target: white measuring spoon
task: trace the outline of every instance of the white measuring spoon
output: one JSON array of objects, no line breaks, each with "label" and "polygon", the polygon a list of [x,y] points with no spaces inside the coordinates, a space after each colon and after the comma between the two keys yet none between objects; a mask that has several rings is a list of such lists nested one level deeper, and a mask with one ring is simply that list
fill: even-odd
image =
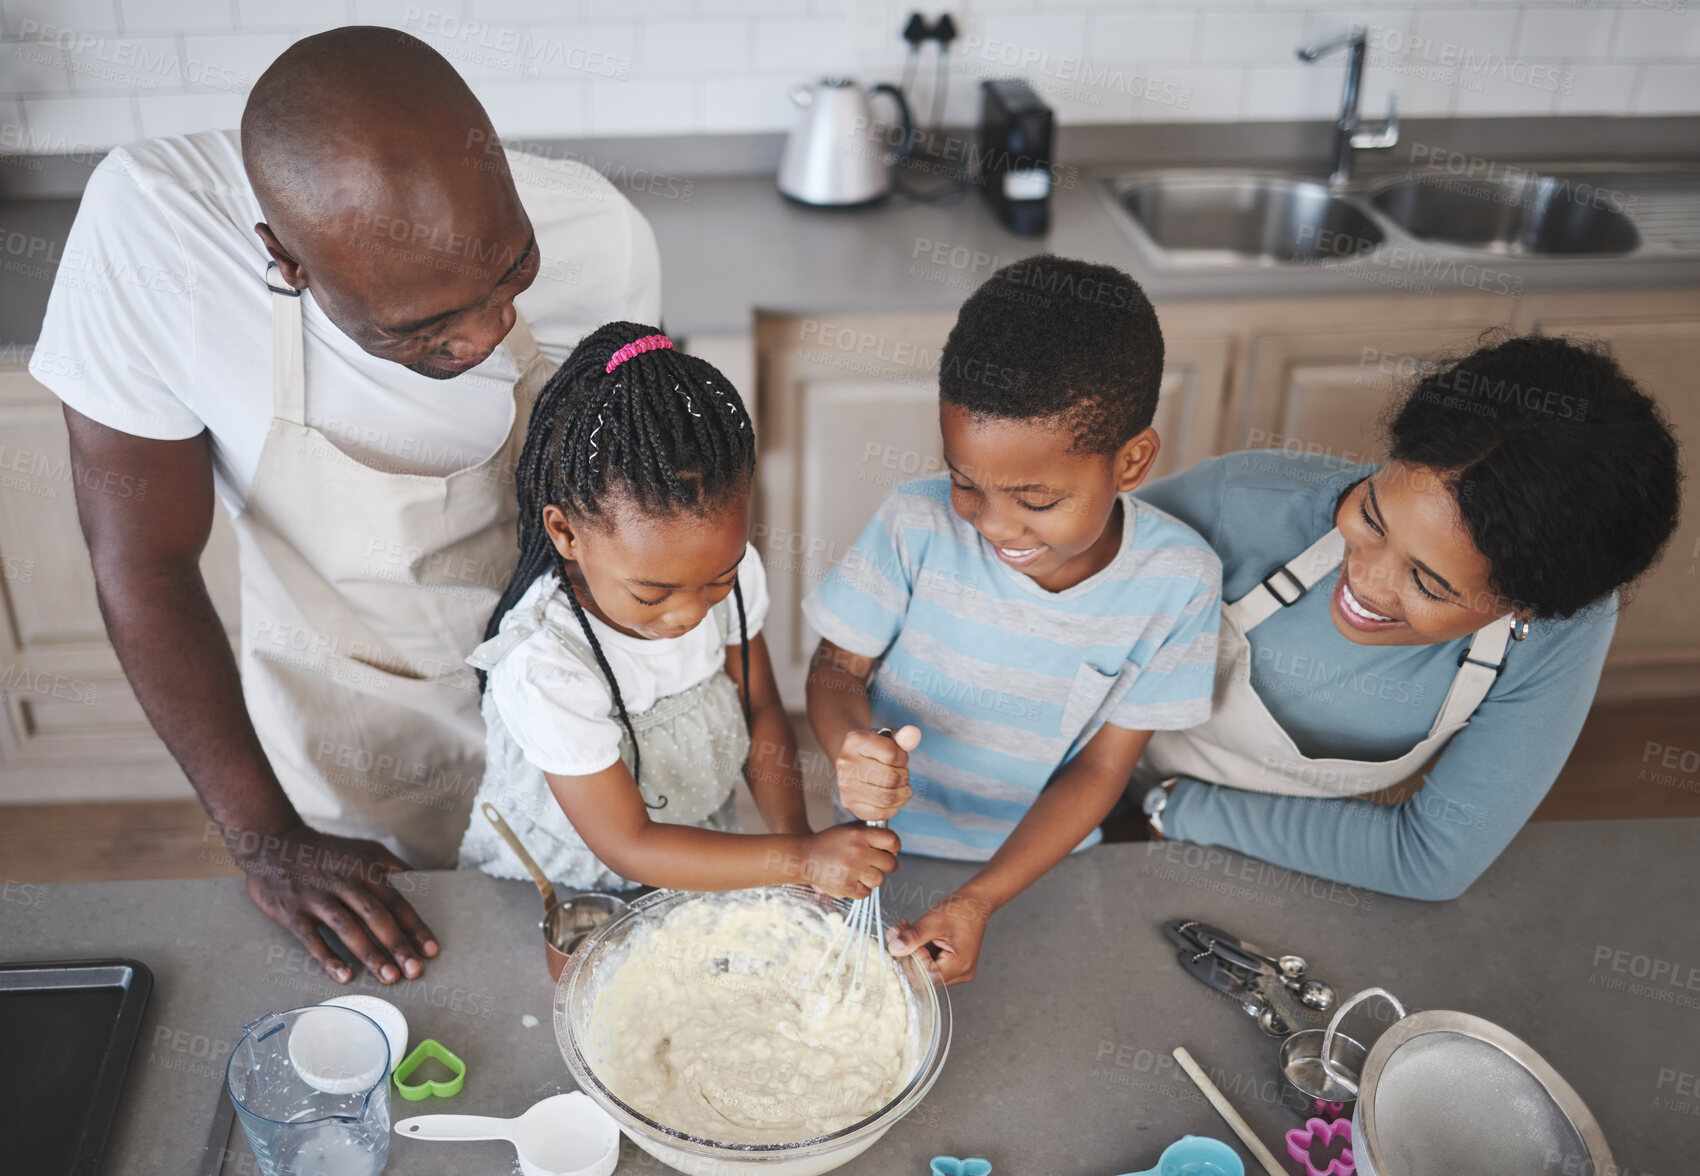
[{"label": "white measuring spoon", "polygon": [[443,1114],[414,1117],[395,1122],[395,1133],[413,1139],[444,1141],[507,1140],[515,1146],[523,1176],[610,1176],[619,1161],[619,1130],[615,1121],[577,1090],[541,1100],[517,1118]]}]

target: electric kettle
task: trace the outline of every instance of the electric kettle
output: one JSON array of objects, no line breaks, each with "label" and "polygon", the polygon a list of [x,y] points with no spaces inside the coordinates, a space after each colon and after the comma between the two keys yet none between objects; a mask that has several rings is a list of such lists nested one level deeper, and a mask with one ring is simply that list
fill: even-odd
[{"label": "electric kettle", "polygon": [[[811,87],[799,86],[792,89],[791,98],[802,110],[800,122],[788,138],[780,162],[777,182],[780,193],[801,203],[816,206],[855,206],[882,199],[891,190],[890,166],[907,155],[912,145],[912,119],[902,92],[890,84],[879,84],[867,90],[849,78],[828,76]],[[873,94],[887,94],[895,101],[901,124],[901,139],[892,141],[892,127],[874,122],[870,99]]]}]

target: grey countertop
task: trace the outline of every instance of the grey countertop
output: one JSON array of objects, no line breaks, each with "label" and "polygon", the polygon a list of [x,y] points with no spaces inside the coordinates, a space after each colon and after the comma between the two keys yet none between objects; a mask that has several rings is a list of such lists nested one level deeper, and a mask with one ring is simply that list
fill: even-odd
[{"label": "grey countertop", "polygon": [[[847,1176],[921,1174],[934,1153],[988,1156],[1001,1176],[1103,1176],[1148,1168],[1165,1145],[1186,1132],[1232,1138],[1168,1055],[1185,1044],[1278,1155],[1281,1132],[1299,1121],[1280,1101],[1273,1039],[1181,971],[1158,926],[1165,917],[1196,915],[1278,950],[1298,951],[1343,992],[1381,984],[1416,1008],[1453,1008],[1490,1018],[1533,1045],[1573,1085],[1599,1119],[1623,1176],[1684,1176],[1700,1151],[1695,1045],[1700,1038],[1700,881],[1693,872],[1700,820],[1531,824],[1462,899],[1437,905],[1390,899],[1280,870],[1230,853],[1175,843],[1100,846],[1066,861],[994,918],[976,981],[950,990],[955,1025],[947,1064],[929,1097],[867,1153],[840,1170]],[[244,1023],[264,1012],[319,1001],[337,993],[289,937],[254,910],[236,879],[4,888],[0,911],[0,950],[9,961],[126,956],[146,962],[156,978],[104,1169],[105,1176],[192,1173],[212,1118],[222,1067]],[[572,1087],[551,1032],[551,987],[537,931],[538,899],[531,885],[448,872],[407,876],[413,899],[446,946],[422,979],[385,991],[362,976],[351,989],[383,993],[405,1010],[414,1041],[431,1035],[459,1053],[470,1067],[465,1090],[451,1101],[393,1102],[395,1115],[442,1112],[516,1114],[540,1097]],[[513,1171],[513,1153],[503,1144],[430,1144],[394,1139],[388,1171],[396,1176]],[[962,864],[907,857],[888,887],[888,912],[912,916],[971,871]],[[665,1172],[626,1142],[619,1174]],[[225,1172],[254,1171],[239,1127]]]},{"label": "grey countertop", "polygon": [[[1542,291],[1700,285],[1700,238],[1679,251],[1615,260],[1513,258],[1394,242],[1367,259],[1294,266],[1175,268],[1133,241],[1111,212],[1105,177],[1137,169],[1100,166],[1068,171],[1053,193],[1050,233],[1040,238],[1019,238],[999,225],[975,188],[946,203],[927,204],[898,195],[874,207],[820,211],[781,198],[770,175],[655,176],[629,191],[656,231],[662,260],[664,324],[678,336],[748,332],[755,310],[794,313],[951,310],[999,266],[1042,250],[1114,264],[1132,274],[1156,301],[1462,292],[1523,293]],[[38,333],[52,277],[77,205],[74,199],[0,200],[0,344],[28,345]],[[1687,219],[1700,226],[1700,209]]]}]

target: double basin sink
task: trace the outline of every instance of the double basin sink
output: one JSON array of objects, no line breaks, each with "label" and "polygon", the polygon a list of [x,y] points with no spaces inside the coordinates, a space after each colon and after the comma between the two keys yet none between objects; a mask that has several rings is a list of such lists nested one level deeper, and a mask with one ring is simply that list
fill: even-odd
[{"label": "double basin sink", "polygon": [[1440,175],[1396,176],[1335,189],[1320,181],[1284,176],[1175,172],[1129,176],[1108,181],[1113,208],[1173,264],[1208,266],[1221,264],[1298,265],[1367,257],[1401,236],[1429,245],[1516,257],[1612,258],[1636,255],[1644,240],[1619,191],[1578,178],[1526,173],[1481,179]]}]

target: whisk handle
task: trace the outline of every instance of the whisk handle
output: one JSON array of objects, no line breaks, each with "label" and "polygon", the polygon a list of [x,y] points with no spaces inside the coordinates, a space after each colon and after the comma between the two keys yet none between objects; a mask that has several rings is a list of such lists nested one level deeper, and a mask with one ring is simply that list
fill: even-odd
[{"label": "whisk handle", "polygon": [[[876,820],[874,821],[866,821],[865,824],[871,828],[889,828],[889,820]],[[880,736],[890,738],[894,736],[894,729],[887,727],[877,729],[876,734]]]}]

